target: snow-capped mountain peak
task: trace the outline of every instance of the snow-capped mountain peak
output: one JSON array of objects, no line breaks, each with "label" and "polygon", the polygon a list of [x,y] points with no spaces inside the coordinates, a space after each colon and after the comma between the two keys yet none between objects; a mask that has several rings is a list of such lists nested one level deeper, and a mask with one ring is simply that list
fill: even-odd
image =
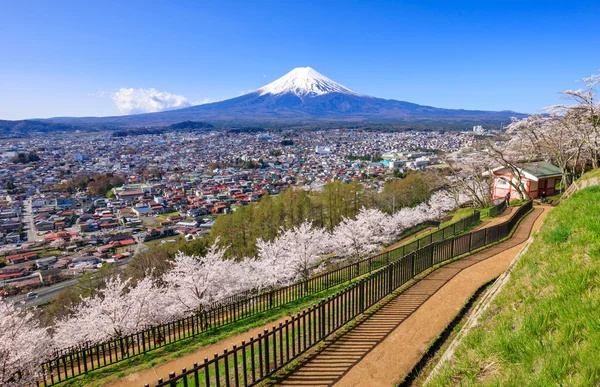
[{"label": "snow-capped mountain peak", "polygon": [[312,96],[321,95],[334,92],[359,96],[362,95],[326,77],[310,67],[300,67],[294,69],[282,77],[257,90],[262,95],[269,94],[276,95],[292,93],[298,96]]}]

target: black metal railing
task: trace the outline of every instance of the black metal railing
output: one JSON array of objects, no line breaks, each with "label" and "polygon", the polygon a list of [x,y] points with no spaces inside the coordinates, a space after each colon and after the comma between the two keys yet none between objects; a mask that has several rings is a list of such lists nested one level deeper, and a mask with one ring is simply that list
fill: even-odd
[{"label": "black metal railing", "polygon": [[476,211],[471,215],[396,248],[326,272],[288,286],[273,289],[258,294],[250,291],[234,295],[194,315],[164,324],[147,328],[136,333],[97,344],[89,344],[57,351],[51,359],[42,364],[43,379],[39,383],[48,386],[76,377],[87,372],[105,367],[206,332],[302,299],[329,289],[375,271],[433,243],[441,241],[466,230],[480,220],[480,213]]},{"label": "black metal railing", "polygon": [[494,217],[499,215],[503,213],[505,211],[508,206],[508,201],[505,199],[500,202],[491,208],[490,209],[488,213],[490,217]]},{"label": "black metal railing", "polygon": [[179,374],[171,373],[168,380],[159,379],[155,387],[170,386],[193,386],[197,387],[224,386],[252,386],[272,375],[327,337],[338,330],[384,298],[419,274],[436,265],[472,251],[497,242],[509,236],[518,223],[532,208],[531,200],[516,211],[508,221],[494,226],[433,243],[420,249],[413,251],[378,271],[373,273],[271,329],[236,346],[211,359],[205,358],[201,364],[196,363],[189,369],[183,369]]}]

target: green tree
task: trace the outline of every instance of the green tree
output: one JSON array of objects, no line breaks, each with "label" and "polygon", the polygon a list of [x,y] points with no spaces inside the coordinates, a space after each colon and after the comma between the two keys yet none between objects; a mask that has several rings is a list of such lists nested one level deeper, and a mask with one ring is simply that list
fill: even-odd
[{"label": "green tree", "polygon": [[381,208],[385,211],[391,213],[393,209],[397,210],[403,207],[411,207],[429,199],[433,187],[434,189],[436,180],[432,175],[416,172],[410,172],[405,178],[388,181],[383,188],[383,192],[381,196]]}]

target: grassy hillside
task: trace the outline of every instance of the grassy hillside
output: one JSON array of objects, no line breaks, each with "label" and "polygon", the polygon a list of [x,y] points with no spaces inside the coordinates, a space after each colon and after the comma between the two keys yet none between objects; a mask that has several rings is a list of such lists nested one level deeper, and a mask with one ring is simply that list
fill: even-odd
[{"label": "grassy hillside", "polygon": [[591,187],[578,192],[551,211],[535,240],[514,270],[509,283],[493,302],[477,327],[467,335],[451,363],[446,365],[430,385],[435,386],[463,385],[522,386],[596,386],[600,383],[600,187]]}]

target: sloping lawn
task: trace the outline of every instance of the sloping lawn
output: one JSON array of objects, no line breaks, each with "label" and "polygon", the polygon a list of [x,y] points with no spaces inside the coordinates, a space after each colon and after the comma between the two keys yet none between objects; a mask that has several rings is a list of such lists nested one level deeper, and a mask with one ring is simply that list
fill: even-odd
[{"label": "sloping lawn", "polygon": [[452,362],[444,367],[429,386],[461,385],[522,386],[598,386],[600,382],[600,187],[591,187],[577,193],[550,212],[534,242],[515,268],[509,282],[480,321],[480,325],[470,332],[458,349]]}]

